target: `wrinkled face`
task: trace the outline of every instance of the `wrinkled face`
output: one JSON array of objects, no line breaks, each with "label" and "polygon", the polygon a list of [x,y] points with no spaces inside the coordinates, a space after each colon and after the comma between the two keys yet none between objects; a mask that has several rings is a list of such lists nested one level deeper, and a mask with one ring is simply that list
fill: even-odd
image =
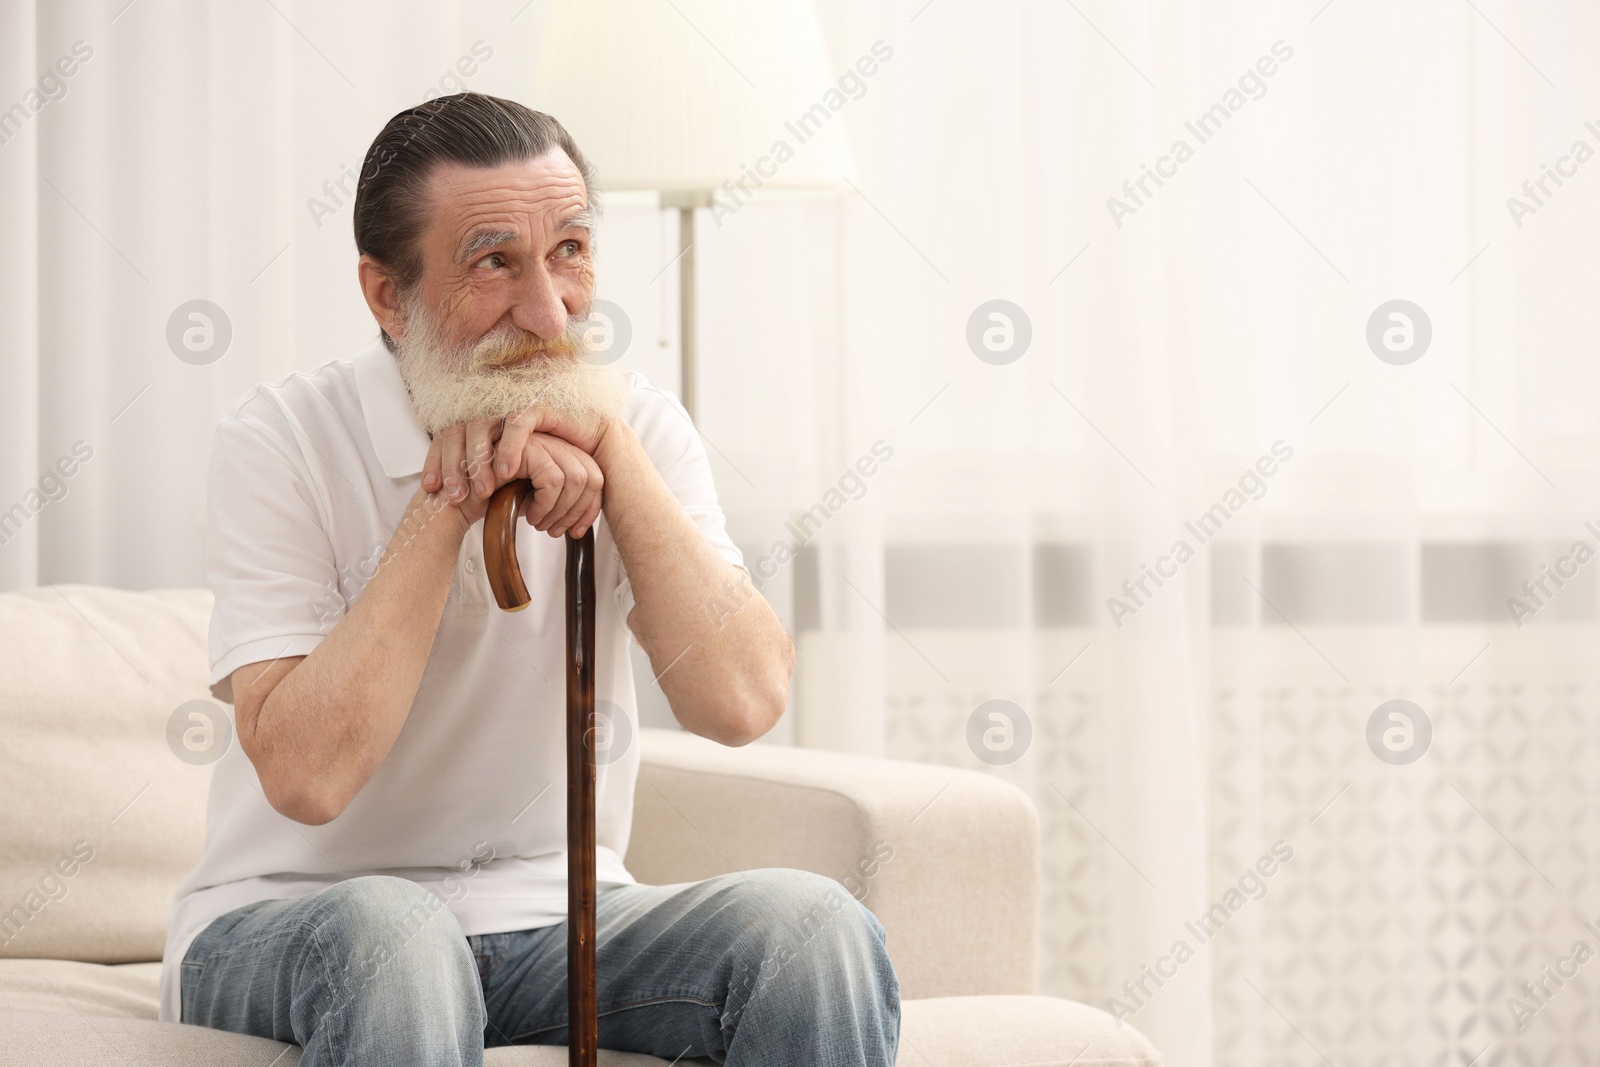
[{"label": "wrinkled face", "polygon": [[432,223],[422,237],[423,272],[419,295],[426,305],[440,314],[446,339],[453,344],[478,341],[497,328],[516,329],[548,341],[560,337],[571,316],[585,316],[593,296],[594,274],[591,246],[593,224],[582,175],[563,151],[556,147],[536,159],[489,168],[442,163],[430,176],[430,193],[435,206]]},{"label": "wrinkled face", "polygon": [[415,289],[401,298],[405,327],[396,334],[396,360],[410,390],[420,423],[430,432],[479,419],[499,419],[536,404],[573,411],[588,409],[614,414],[620,399],[617,372],[586,362],[581,325],[593,299],[594,271],[591,247],[594,222],[581,173],[564,152],[556,148],[535,159],[488,168],[443,164],[429,178],[434,217],[421,239],[424,273]]}]

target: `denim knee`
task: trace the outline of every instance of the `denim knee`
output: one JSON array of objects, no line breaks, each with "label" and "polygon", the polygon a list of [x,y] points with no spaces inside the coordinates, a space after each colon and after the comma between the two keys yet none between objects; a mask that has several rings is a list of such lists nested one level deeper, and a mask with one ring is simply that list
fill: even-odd
[{"label": "denim knee", "polygon": [[461,927],[443,898],[408,879],[385,876],[365,876],[346,880],[318,892],[306,921],[328,973],[329,991],[337,1000],[379,999],[391,1005],[456,1003],[466,1014],[483,1017],[482,997],[475,962]]},{"label": "denim knee", "polygon": [[[728,983],[720,1023],[725,1036],[754,1025],[754,1042],[791,1049],[805,1049],[829,1062],[893,1063],[900,1022],[899,985],[887,952],[885,929],[875,915],[836,881],[824,876],[788,868],[765,868],[727,877],[717,888],[719,921],[723,924]],[[819,1030],[819,1019],[833,1021]]]},{"label": "denim knee", "polygon": [[875,915],[835,880],[819,874],[789,868],[765,868],[746,872],[729,887],[729,918],[743,930],[744,954],[759,957],[758,974],[763,981],[770,981],[785,971],[825,979],[858,977],[867,985],[874,980],[897,987],[887,953],[886,931]]}]

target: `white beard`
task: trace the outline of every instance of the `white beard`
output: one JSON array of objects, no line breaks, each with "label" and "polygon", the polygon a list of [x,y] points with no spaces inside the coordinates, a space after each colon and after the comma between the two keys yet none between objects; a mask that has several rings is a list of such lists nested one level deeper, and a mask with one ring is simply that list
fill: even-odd
[{"label": "white beard", "polygon": [[597,416],[620,417],[629,389],[621,374],[609,366],[587,362],[582,320],[570,319],[563,335],[548,341],[506,323],[475,342],[456,344],[445,339],[440,322],[417,297],[405,300],[406,336],[396,340],[395,361],[409,391],[418,422],[430,436],[445,428],[478,420],[498,421],[533,407],[584,423]]}]

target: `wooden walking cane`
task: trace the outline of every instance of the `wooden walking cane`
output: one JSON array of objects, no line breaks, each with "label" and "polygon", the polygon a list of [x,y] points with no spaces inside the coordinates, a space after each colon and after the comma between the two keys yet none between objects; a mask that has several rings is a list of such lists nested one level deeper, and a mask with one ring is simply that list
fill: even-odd
[{"label": "wooden walking cane", "polygon": [[[569,866],[568,948],[569,1014],[569,1067],[595,1067],[597,1060],[597,988],[595,950],[596,869],[595,756],[594,708],[595,696],[595,618],[594,529],[592,525],[580,539],[566,534],[567,754],[567,823]],[[490,499],[483,525],[485,570],[499,608],[508,611],[522,610],[530,601],[516,554],[516,528],[534,488],[529,480],[519,479],[500,487]]]}]

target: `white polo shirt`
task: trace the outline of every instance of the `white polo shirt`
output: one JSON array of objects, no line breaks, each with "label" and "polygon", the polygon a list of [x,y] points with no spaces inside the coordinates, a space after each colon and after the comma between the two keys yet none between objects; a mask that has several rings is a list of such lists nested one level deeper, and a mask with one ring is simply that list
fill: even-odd
[{"label": "white polo shirt", "polygon": [[[213,766],[204,856],[174,893],[161,981],[161,1021],[179,1021],[179,965],[194,937],[215,917],[261,899],[298,897],[349,877],[379,873],[405,877],[435,889],[469,934],[531,929],[566,918],[565,542],[518,522],[518,554],[532,603],[516,614],[498,609],[483,570],[481,521],[466,533],[446,606],[415,700],[393,749],[343,813],[322,827],[297,824],[269,806],[252,764],[235,740]],[[417,422],[393,357],[379,341],[353,357],[252,389],[230,409],[215,431],[209,474],[208,580],[216,599],[209,632],[212,694],[231,705],[230,673],[249,663],[311,653],[359,596],[419,485],[430,438]],[[639,758],[635,693],[625,621],[635,600],[604,516],[596,523],[596,707],[614,713],[613,741],[597,769],[597,876],[600,881],[634,882],[624,865]],[[727,535],[705,450],[683,407],[632,371],[625,415],[664,481],[719,555],[742,567],[742,554]]]}]

